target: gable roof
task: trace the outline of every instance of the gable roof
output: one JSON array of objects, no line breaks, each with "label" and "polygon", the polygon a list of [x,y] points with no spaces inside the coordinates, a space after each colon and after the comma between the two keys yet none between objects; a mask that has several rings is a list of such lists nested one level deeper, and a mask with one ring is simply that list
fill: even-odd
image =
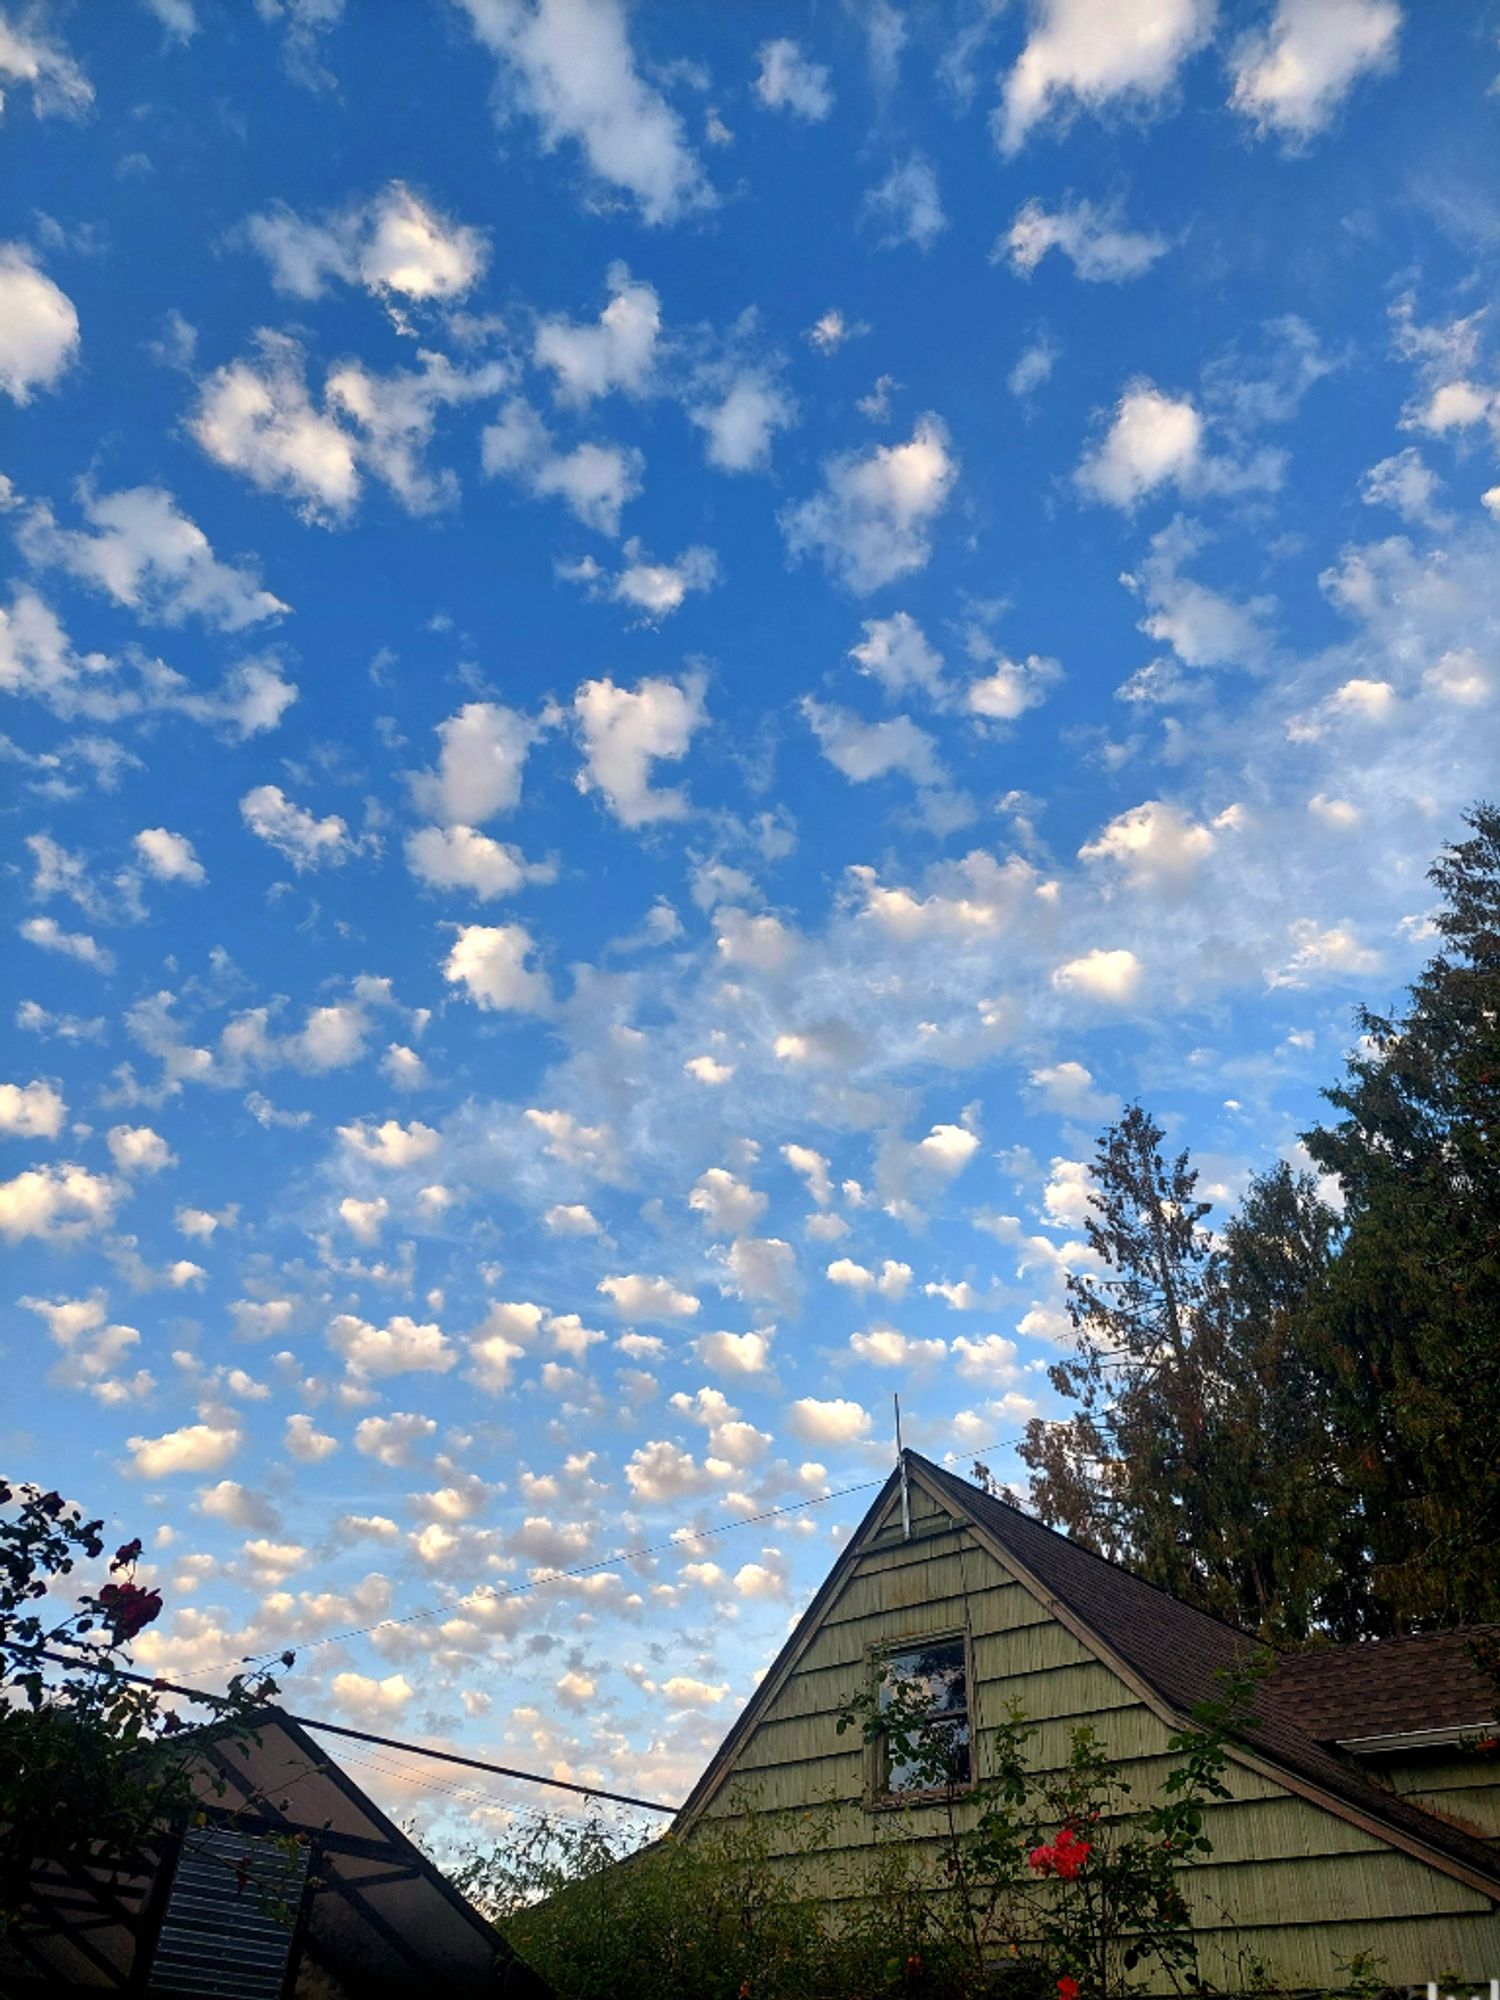
[{"label": "gable roof", "polygon": [[[232,1835],[289,1834],[307,1842],[316,1879],[302,1906],[296,1937],[302,1951],[370,2000],[502,1995],[514,2000],[546,2000],[550,1990],[420,1849],[290,1714],[269,1706],[255,1712],[252,1729],[242,1731],[211,1723],[193,1732],[194,1780],[206,1825]],[[0,1940],[0,1973],[7,1987],[55,1996],[81,1989],[135,1993],[142,1985],[147,1957],[156,1953],[166,1899],[177,1883],[178,1841],[165,1827],[130,1875],[40,1862],[32,1879],[31,1902],[40,1925],[19,1939],[21,1962],[11,1963]]]},{"label": "gable roof", "polygon": [[[736,1756],[817,1628],[899,1492],[901,1470],[972,1530],[1062,1624],[1116,1672],[1172,1727],[1188,1723],[1198,1705],[1224,1697],[1224,1677],[1260,1650],[1249,1636],[1186,1604],[909,1449],[884,1486],[681,1810],[678,1825],[691,1824],[728,1776]],[[1486,1844],[1371,1782],[1353,1763],[1310,1734],[1299,1713],[1297,1693],[1278,1689],[1279,1670],[1255,1685],[1246,1722],[1237,1731],[1231,1754],[1310,1800],[1500,1900],[1500,1857]]]},{"label": "gable roof", "polygon": [[1500,1626],[1489,1625],[1326,1647],[1282,1659],[1272,1679],[1273,1692],[1308,1734],[1319,1740],[1349,1742],[1363,1738],[1480,1728],[1495,1721],[1500,1710],[1500,1695],[1469,1654],[1467,1644],[1475,1636],[1500,1637]]}]

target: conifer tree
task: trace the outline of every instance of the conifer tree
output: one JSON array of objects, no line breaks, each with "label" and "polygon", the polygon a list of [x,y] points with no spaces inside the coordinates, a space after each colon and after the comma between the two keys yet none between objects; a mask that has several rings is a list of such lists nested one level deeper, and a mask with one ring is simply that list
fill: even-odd
[{"label": "conifer tree", "polygon": [[1339,1085],[1325,1094],[1340,1118],[1305,1135],[1310,1155],[1342,1184],[1346,1205],[1346,1237],[1310,1328],[1311,1345],[1334,1393],[1341,1449],[1338,1473],[1353,1495],[1363,1584],[1345,1622],[1355,1630],[1379,1633],[1500,1618],[1500,985],[1500,810],[1481,804],[1465,816],[1470,835],[1444,850],[1429,875],[1445,900],[1434,920],[1441,942],[1397,1018],[1361,1012],[1362,1038]]}]

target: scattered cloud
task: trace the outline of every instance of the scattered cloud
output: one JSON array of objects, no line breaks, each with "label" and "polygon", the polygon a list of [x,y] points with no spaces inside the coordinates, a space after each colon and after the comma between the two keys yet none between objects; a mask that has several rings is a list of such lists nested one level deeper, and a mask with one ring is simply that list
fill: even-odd
[{"label": "scattered cloud", "polygon": [[754,92],[764,107],[774,110],[785,110],[808,122],[819,122],[828,116],[834,101],[828,68],[807,58],[796,41],[785,36],[763,42],[758,52],[759,72],[754,81]]},{"label": "scattered cloud", "polygon": [[1122,282],[1142,275],[1166,254],[1171,244],[1156,232],[1134,231],[1125,226],[1119,205],[1099,207],[1085,200],[1072,200],[1050,211],[1041,200],[1031,199],[1018,212],[1007,234],[996,242],[991,261],[1008,257],[1012,270],[1028,278],[1052,250],[1057,250],[1072,264],[1077,277],[1090,282]]},{"label": "scattered cloud", "polygon": [[1276,134],[1290,150],[1299,149],[1330,123],[1358,78],[1394,69],[1402,15],[1396,0],[1279,0],[1266,27],[1247,33],[1234,49],[1232,107],[1253,121],[1259,135]]},{"label": "scattered cloud", "polygon": [[550,153],[565,142],[576,145],[595,180],[632,198],[647,224],[664,225],[712,204],[714,198],[675,111],[637,69],[623,0],[460,0],[478,38],[500,62],[501,104],[525,111],[538,124],[543,150]]},{"label": "scattered cloud", "polygon": [[1080,109],[1098,114],[1117,101],[1134,111],[1155,110],[1172,87],[1185,60],[1207,41],[1215,18],[1214,0],[1147,0],[1144,6],[1124,7],[1115,0],[1032,0],[1030,34],[1019,57],[1004,79],[1000,103],[992,118],[992,132],[1003,154],[1017,153],[1038,126],[1050,117],[1065,125]]},{"label": "scattered cloud", "polygon": [[781,526],[793,559],[816,553],[833,576],[856,594],[864,595],[925,567],[931,556],[931,531],[947,503],[960,470],[942,419],[930,413],[920,417],[906,443],[840,455],[825,462],[822,488],[813,496],[782,511]]},{"label": "scattered cloud", "polygon": [[[53,389],[76,359],[80,348],[79,319],[74,305],[58,285],[41,270],[33,253],[20,243],[0,244],[0,389],[19,405],[28,405],[37,391]],[[9,29],[0,24],[0,75],[3,70]]]}]

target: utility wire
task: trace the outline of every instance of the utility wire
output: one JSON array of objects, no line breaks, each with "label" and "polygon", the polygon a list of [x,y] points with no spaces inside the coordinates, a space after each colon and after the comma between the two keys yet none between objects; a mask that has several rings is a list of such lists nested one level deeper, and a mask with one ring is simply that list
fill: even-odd
[{"label": "utility wire", "polygon": [[[656,1813],[675,1815],[680,1807],[528,1771],[307,1716],[280,1709],[288,1721],[308,1730],[400,1751],[502,1777],[542,1785],[587,1798],[599,1799]],[[117,1668],[117,1678],[214,1707],[224,1699],[184,1685]],[[67,1667],[97,1667],[99,1662],[63,1654],[49,1648],[16,1648]]]}]

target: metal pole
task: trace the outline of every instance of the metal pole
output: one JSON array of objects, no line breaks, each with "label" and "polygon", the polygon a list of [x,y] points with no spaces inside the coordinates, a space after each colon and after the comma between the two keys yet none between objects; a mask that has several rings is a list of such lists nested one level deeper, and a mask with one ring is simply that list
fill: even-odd
[{"label": "metal pole", "polygon": [[901,1493],[903,1539],[909,1541],[911,1537],[911,1523],[908,1475],[902,1440],[899,1394],[893,1394],[895,1418],[895,1430]]}]

